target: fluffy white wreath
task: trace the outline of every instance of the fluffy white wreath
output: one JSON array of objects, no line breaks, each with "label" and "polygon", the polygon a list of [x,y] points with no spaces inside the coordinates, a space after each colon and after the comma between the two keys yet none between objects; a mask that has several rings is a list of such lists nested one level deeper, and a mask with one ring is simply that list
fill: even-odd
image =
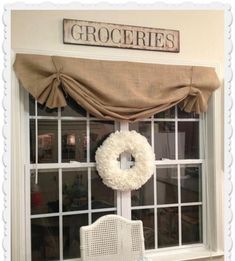
[{"label": "fluffy white wreath", "polygon": [[[96,151],[96,167],[99,174],[103,180],[104,184],[116,190],[126,191],[131,190],[135,190],[139,188],[148,181],[148,180],[152,175],[154,171],[154,164],[155,156],[146,138],[135,131],[117,131],[111,134]],[[127,152],[131,153],[135,160],[135,164],[132,168],[124,170],[120,168],[120,163],[117,159],[122,152]]]}]

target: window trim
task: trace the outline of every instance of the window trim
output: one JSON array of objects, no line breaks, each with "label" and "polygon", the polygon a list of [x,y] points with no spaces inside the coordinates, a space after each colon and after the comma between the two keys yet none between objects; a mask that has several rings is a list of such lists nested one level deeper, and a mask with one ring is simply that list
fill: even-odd
[{"label": "window trim", "polygon": [[[195,254],[191,259],[214,256],[219,256],[223,255],[223,208],[222,197],[223,189],[221,185],[223,181],[222,173],[223,163],[221,155],[223,146],[223,131],[218,127],[223,126],[223,117],[218,117],[218,115],[223,116],[222,105],[222,90],[220,89],[212,95],[206,119],[206,127],[207,131],[206,138],[208,141],[206,146],[207,150],[207,171],[213,169],[215,177],[208,177],[209,183],[214,185],[208,195],[211,202],[209,207],[211,215],[215,216],[215,220],[207,228],[206,234],[212,238],[211,252],[202,247],[200,252],[198,247],[189,248],[191,253]],[[12,127],[16,127],[12,134],[12,166],[11,184],[12,206],[12,233],[15,235],[12,238],[12,254],[13,260],[29,260],[26,246],[19,245],[18,242],[27,242],[27,235],[24,231],[28,228],[25,222],[25,204],[28,203],[24,201],[25,181],[24,173],[28,171],[23,167],[23,162],[19,160],[19,156],[23,159],[22,146],[16,145],[17,135],[13,134],[20,132],[21,141],[29,142],[24,138],[26,123],[19,120],[26,119],[23,103],[23,97],[25,92],[20,87],[17,79],[12,69],[12,87],[11,106],[12,115],[11,119]],[[118,60],[123,60],[152,63],[179,64],[209,66],[215,67],[217,72],[221,71],[219,63],[208,61],[185,61],[159,58],[145,57],[143,54],[137,57],[122,55],[109,57],[105,55],[72,52],[58,51],[53,54],[60,55],[95,59]],[[173,259],[164,259],[164,253],[157,250],[152,253],[148,250],[148,254],[153,260],[159,260],[160,255],[162,260],[179,260],[190,259],[185,252],[185,248],[171,251]],[[12,62],[16,54],[18,52],[43,54],[52,53],[48,51],[20,49],[21,50],[12,50]],[[123,198],[129,197],[127,192],[126,197],[124,193]],[[169,257],[169,251],[167,251],[167,256]],[[208,233],[209,229],[213,234]],[[182,250],[183,255],[179,254]],[[211,145],[209,151],[209,144],[213,144]],[[208,155],[214,155],[210,158]],[[211,230],[212,227],[216,229]]]}]

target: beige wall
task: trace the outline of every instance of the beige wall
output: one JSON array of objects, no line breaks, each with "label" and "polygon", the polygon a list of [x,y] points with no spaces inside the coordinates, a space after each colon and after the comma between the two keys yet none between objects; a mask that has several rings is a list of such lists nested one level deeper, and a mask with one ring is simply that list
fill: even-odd
[{"label": "beige wall", "polygon": [[[172,60],[181,62],[183,61],[215,64],[219,64],[221,70],[218,72],[221,80],[223,79],[224,53],[224,15],[223,11],[209,10],[211,11],[99,11],[12,11],[12,49],[15,51],[31,51],[33,52],[42,51],[48,54],[61,51],[71,53],[77,52],[90,57],[98,55],[108,57],[124,57],[125,60],[131,59],[152,61],[150,60]],[[63,45],[62,23],[63,18],[67,18],[125,24],[161,28],[175,29],[180,31],[180,53],[171,53],[133,50],[72,45]],[[224,258],[214,258],[215,261],[222,261]],[[222,100],[222,91],[219,91]],[[199,259],[203,261],[212,259]]]},{"label": "beige wall", "polygon": [[[56,51],[70,51],[89,52],[90,54],[99,52],[100,54],[104,53],[111,56],[116,55],[144,56],[157,58],[186,60],[218,62],[223,66],[224,52],[224,41],[223,32],[224,28],[223,11],[218,11],[214,10],[208,11],[99,11],[14,11],[12,17],[12,48],[34,49],[39,50]],[[172,53],[154,52],[108,48],[68,45],[63,44],[62,27],[62,18],[70,18],[79,19],[136,25],[160,28],[166,28],[180,30],[180,42],[181,44],[180,53]]]}]

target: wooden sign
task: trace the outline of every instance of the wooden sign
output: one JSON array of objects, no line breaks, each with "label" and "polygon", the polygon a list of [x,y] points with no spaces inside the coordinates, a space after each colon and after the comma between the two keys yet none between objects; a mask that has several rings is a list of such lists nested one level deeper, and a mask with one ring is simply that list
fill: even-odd
[{"label": "wooden sign", "polygon": [[77,20],[67,19],[63,19],[63,40],[65,44],[69,44],[86,45],[106,47],[125,48],[132,49],[149,50],[156,51],[175,52],[179,52],[179,31],[175,30],[161,29],[145,27],[134,26],[117,24],[96,22]]}]

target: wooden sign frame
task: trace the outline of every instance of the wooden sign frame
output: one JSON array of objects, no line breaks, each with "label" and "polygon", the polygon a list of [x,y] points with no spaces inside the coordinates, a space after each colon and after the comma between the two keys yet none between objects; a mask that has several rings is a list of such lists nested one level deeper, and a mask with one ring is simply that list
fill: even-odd
[{"label": "wooden sign frame", "polygon": [[180,35],[178,30],[164,29],[126,25],[120,24],[108,23],[89,21],[69,19],[63,19],[63,44],[87,45],[92,46],[107,47],[142,50],[157,51],[178,53],[180,50]]}]

